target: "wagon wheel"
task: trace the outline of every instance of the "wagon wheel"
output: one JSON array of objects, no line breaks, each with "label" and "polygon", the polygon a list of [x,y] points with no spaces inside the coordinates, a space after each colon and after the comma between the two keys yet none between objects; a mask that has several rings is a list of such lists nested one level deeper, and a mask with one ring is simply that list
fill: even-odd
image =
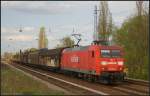
[{"label": "wagon wheel", "polygon": [[91,75],[87,75],[87,79],[89,82],[93,82],[94,80],[94,79]]}]

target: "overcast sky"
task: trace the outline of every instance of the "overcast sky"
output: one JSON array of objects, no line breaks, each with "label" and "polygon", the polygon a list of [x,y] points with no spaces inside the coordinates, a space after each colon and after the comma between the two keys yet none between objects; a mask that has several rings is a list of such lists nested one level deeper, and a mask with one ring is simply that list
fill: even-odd
[{"label": "overcast sky", "polygon": [[[83,39],[80,44],[83,45],[87,45],[91,43],[93,39],[93,34],[94,28],[93,30],[94,18],[94,6],[97,5],[99,6],[99,1],[1,1],[1,53],[8,52],[17,51],[20,49],[25,49],[33,47],[38,48],[38,41],[35,39],[38,38],[39,32],[40,27],[43,26],[46,28],[46,33],[49,41],[48,44],[48,48],[53,48],[59,43],[59,39],[63,38],[65,36],[70,36],[72,33],[74,27],[76,33],[81,33],[82,35],[82,39]],[[135,1],[108,1],[109,8],[112,14],[114,24],[118,26],[121,26],[122,22],[127,18],[136,12],[134,12],[135,8]],[[20,27],[20,25],[23,30],[23,32],[19,32]],[[8,40],[11,39],[13,40]]]}]

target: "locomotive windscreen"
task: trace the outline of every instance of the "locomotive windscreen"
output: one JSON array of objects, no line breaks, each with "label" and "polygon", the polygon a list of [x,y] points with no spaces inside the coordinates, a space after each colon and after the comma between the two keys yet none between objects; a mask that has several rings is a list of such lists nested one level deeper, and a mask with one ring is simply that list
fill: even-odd
[{"label": "locomotive windscreen", "polygon": [[112,57],[120,57],[121,56],[120,51],[121,50],[111,50],[111,53]]},{"label": "locomotive windscreen", "polygon": [[100,54],[101,54],[102,57],[107,57],[105,58],[110,57],[120,57],[121,55],[120,50],[101,50]]},{"label": "locomotive windscreen", "polygon": [[110,50],[101,50],[101,56],[104,57],[111,57],[110,52]]}]

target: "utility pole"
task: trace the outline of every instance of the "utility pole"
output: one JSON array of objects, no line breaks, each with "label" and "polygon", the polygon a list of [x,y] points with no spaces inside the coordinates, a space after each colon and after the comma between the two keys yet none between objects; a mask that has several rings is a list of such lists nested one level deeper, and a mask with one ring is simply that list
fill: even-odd
[{"label": "utility pole", "polygon": [[[98,44],[104,45],[108,45],[109,36],[111,32],[110,32],[112,28],[111,29],[112,25],[113,24],[109,24],[112,23],[111,16],[112,15],[108,12],[110,12],[108,8],[108,5],[106,1],[101,1],[100,5],[101,5],[100,9],[98,10],[97,7],[98,6],[95,6],[94,15],[94,42],[93,40],[94,44],[100,45]],[[99,11],[100,11],[99,14],[99,19],[97,22],[97,11]],[[97,23],[98,21],[98,25]]]},{"label": "utility pole", "polygon": [[99,36],[97,28],[98,27],[97,24],[97,11],[101,11],[97,9],[97,5],[95,5],[94,16],[94,31],[93,38],[94,36],[94,41],[99,41],[98,34]]},{"label": "utility pole", "polygon": [[94,41],[97,41],[96,32],[97,34],[97,6],[95,6],[94,13],[94,32],[93,37]]},{"label": "utility pole", "polygon": [[101,11],[97,9],[97,5],[95,5],[94,16],[94,29],[93,40],[94,38],[93,43],[95,44],[99,44],[99,36],[97,22],[97,11]]}]

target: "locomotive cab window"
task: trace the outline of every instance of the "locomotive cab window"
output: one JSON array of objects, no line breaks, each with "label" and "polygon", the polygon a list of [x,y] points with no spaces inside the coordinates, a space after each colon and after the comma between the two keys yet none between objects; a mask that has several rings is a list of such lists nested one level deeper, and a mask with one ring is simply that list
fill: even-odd
[{"label": "locomotive cab window", "polygon": [[121,56],[120,51],[121,50],[113,50],[111,51],[112,57],[120,57]]},{"label": "locomotive cab window", "polygon": [[104,57],[121,57],[121,53],[120,50],[101,50],[101,56]]},{"label": "locomotive cab window", "polygon": [[110,50],[101,50],[101,56],[104,57],[111,57]]}]

